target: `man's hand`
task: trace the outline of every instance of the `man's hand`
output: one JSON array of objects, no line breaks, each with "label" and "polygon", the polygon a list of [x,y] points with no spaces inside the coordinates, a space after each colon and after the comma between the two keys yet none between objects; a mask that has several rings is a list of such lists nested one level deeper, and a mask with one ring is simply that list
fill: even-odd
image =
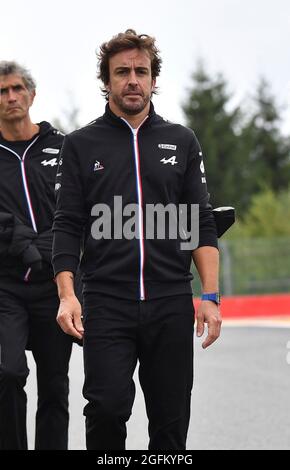
[{"label": "man's hand", "polygon": [[218,305],[211,301],[202,301],[198,308],[196,317],[197,321],[197,336],[199,337],[203,336],[206,322],[208,325],[208,335],[202,345],[203,348],[205,349],[217,340],[220,335],[222,321]]},{"label": "man's hand", "polygon": [[82,340],[84,330],[81,318],[82,311],[81,306],[76,296],[73,295],[60,300],[60,304],[57,317],[57,321],[60,326],[64,332],[77,338]]}]

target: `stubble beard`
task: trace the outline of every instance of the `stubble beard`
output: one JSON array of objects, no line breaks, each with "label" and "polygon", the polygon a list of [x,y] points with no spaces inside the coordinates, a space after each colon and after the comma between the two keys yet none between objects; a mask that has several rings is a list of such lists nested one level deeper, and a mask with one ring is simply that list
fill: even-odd
[{"label": "stubble beard", "polygon": [[145,96],[142,96],[142,100],[135,103],[133,102],[129,104],[126,103],[123,97],[118,97],[120,96],[113,95],[112,98],[115,104],[121,111],[122,112],[128,115],[133,116],[138,114],[142,112],[150,101],[150,97],[149,95]]}]

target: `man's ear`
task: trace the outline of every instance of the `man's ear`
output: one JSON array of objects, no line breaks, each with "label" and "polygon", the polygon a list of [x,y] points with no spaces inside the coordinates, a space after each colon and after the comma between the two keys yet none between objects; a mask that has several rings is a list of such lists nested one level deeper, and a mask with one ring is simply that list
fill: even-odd
[{"label": "man's ear", "polygon": [[34,90],[33,89],[30,93],[30,98],[31,104],[29,105],[32,105],[34,101],[36,95],[36,91]]},{"label": "man's ear", "polygon": [[151,91],[153,92],[156,86],[156,79],[152,79],[152,84]]}]

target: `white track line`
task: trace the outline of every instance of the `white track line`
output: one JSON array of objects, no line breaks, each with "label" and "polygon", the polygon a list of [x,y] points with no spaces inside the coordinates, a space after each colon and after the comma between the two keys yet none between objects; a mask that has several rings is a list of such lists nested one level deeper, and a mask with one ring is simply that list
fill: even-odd
[{"label": "white track line", "polygon": [[234,319],[223,319],[223,327],[246,327],[281,328],[290,328],[290,316],[284,317],[259,318],[252,318]]}]

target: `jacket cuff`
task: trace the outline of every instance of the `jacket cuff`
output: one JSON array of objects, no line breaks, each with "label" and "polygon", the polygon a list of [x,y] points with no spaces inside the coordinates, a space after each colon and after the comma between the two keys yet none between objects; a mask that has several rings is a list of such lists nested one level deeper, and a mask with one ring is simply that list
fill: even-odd
[{"label": "jacket cuff", "polygon": [[203,237],[202,240],[200,240],[198,247],[199,248],[205,246],[209,246],[214,247],[218,249],[219,249],[218,244],[218,239],[215,237]]},{"label": "jacket cuff", "polygon": [[79,258],[74,256],[62,255],[60,255],[56,257],[52,261],[54,273],[55,278],[60,272],[66,271],[71,272],[75,275],[79,265]]}]

